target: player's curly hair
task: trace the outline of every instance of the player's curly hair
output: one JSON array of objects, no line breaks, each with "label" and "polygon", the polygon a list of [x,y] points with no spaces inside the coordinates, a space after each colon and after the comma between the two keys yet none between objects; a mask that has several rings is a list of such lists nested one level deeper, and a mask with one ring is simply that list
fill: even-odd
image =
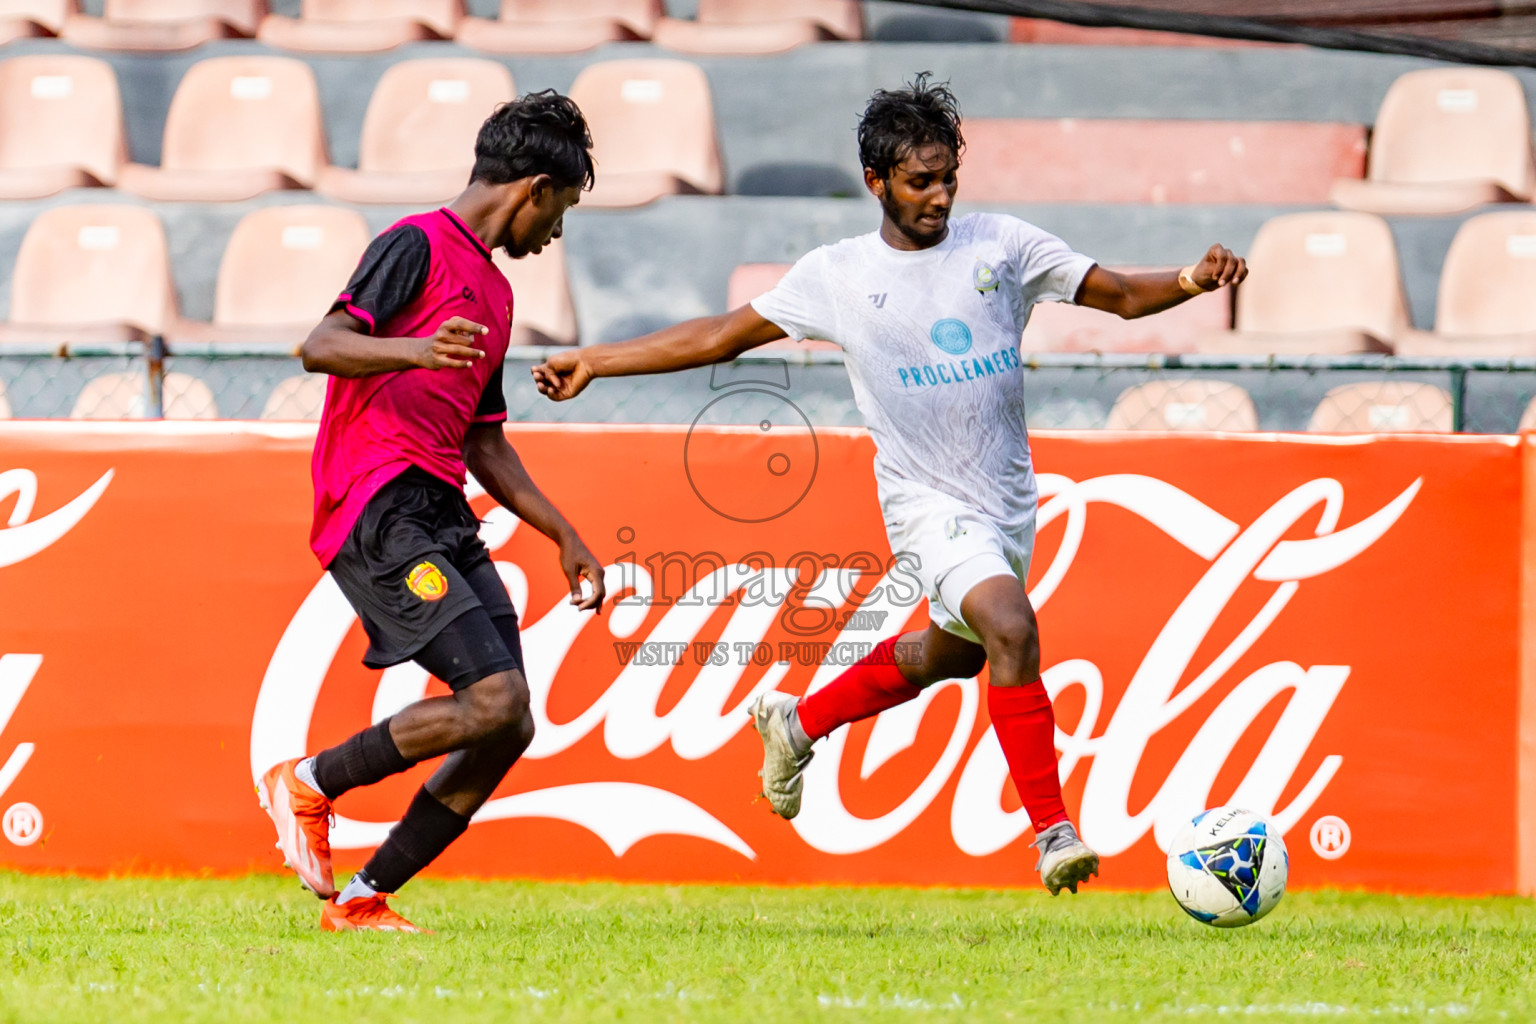
[{"label": "player's curly hair", "polygon": [[475,162],[470,179],[495,184],[504,184],[542,173],[548,175],[564,187],[578,186],[590,190],[595,180],[591,132],[578,106],[568,97],[549,89],[529,94],[499,106],[480,128],[475,145]]},{"label": "player's curly hair", "polygon": [[958,159],[964,147],[959,103],[947,83],[930,83],[930,72],[921,72],[900,90],[876,90],[864,111],[857,130],[860,159],[863,167],[872,169],[882,179],[888,179],[893,168],[915,148],[932,143],[941,143],[951,148]]}]

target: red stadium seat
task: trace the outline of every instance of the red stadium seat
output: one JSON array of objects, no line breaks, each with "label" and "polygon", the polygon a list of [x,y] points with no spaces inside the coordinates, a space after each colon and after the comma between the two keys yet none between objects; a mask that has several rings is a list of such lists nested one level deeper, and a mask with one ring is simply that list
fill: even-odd
[{"label": "red stadium seat", "polygon": [[371,237],[364,217],[352,210],[334,206],[295,205],[267,207],[247,214],[236,227],[226,247],[219,269],[212,324],[181,321],[169,332],[173,341],[211,342],[282,342],[298,345],[324,315],[349,278]]},{"label": "red stadium seat", "polygon": [[1042,19],[1016,17],[1011,20],[1010,41],[1018,43],[1057,45],[1134,47],[1147,46],[1164,47],[1239,48],[1288,46],[1292,45],[1247,40],[1231,39],[1182,33],[1127,28],[1082,26]]},{"label": "red stadium seat", "polygon": [[965,195],[975,200],[1028,203],[1087,202],[1168,203],[1323,203],[1337,178],[1364,175],[1367,133],[1361,125],[1270,122],[1083,120],[1002,120],[972,119],[965,122],[966,151],[960,176]]},{"label": "red stadium seat", "polygon": [[1197,379],[1177,381],[1152,381],[1126,389],[1117,399],[1109,414],[1105,429],[1120,430],[1201,431],[1252,431],[1257,429],[1257,414],[1249,393],[1238,385],[1214,380]]},{"label": "red stadium seat", "polygon": [[1520,210],[1484,214],[1465,221],[1453,240],[1441,272],[1434,334],[1412,332],[1398,341],[1397,354],[1412,356],[1511,358],[1536,358],[1536,272],[1536,211]]},{"label": "red stadium seat", "polygon": [[563,240],[555,239],[538,254],[514,260],[499,248],[493,255],[493,260],[512,285],[514,296],[511,344],[515,346],[576,345],[579,341],[579,330],[568,277]]},{"label": "red stadium seat", "polygon": [[120,174],[119,187],[143,197],[163,201],[233,201],[250,198],[268,190],[312,187],[327,162],[319,97],[313,73],[307,64],[290,58],[263,56],[232,56],[207,59],[194,64],[183,77],[170,104],[163,137],[160,168],[129,164]]},{"label": "red stadium seat", "polygon": [[568,53],[584,51],[605,43],[649,39],[664,11],[662,0],[588,0],[578,5],[565,0],[502,0],[498,19],[467,18],[461,23],[455,39],[464,46],[492,53]]},{"label": "red stadium seat", "polygon": [[699,54],[761,54],[782,52],[807,43],[829,40],[856,40],[862,37],[862,14],[857,0],[699,0],[695,21],[665,18],[658,23],[653,38],[657,45],[677,51]]},{"label": "red stadium seat", "polygon": [[1391,351],[1392,343],[1407,331],[1410,320],[1391,231],[1386,222],[1370,214],[1347,212],[1319,212],[1282,215],[1265,223],[1255,238],[1247,258],[1251,275],[1237,290],[1234,332],[1201,336],[1199,349],[1206,352],[1281,354],[1338,354]]},{"label": "red stadium seat", "polygon": [[599,170],[597,184],[583,204],[595,206],[637,206],[669,194],[690,193],[719,194],[723,188],[723,174],[715,131],[712,97],[707,78],[697,65],[676,60],[625,60],[590,64],[577,77],[569,93],[586,115],[595,144],[594,157]]},{"label": "red stadium seat", "polygon": [[129,341],[163,333],[178,317],[165,235],[158,216],[146,208],[121,204],[54,207],[36,216],[23,238],[12,275],[11,321],[0,326],[0,342]]},{"label": "red stadium seat", "polygon": [[404,60],[388,68],[375,88],[363,122],[357,170],[329,166],[320,176],[317,189],[344,202],[429,204],[445,202],[463,190],[473,165],[473,147],[480,126],[498,105],[516,97],[512,75],[502,63],[472,58]]},{"label": "red stadium seat", "polygon": [[1394,82],[1381,106],[1372,136],[1368,181],[1341,180],[1333,190],[1332,200],[1343,207],[1385,214],[1446,214],[1469,210],[1486,203],[1529,201],[1536,192],[1536,165],[1533,161],[1531,122],[1521,80],[1506,71],[1472,68],[1440,68],[1405,73]]},{"label": "red stadium seat", "polygon": [[282,49],[310,52],[354,53],[382,52],[410,42],[452,38],[464,14],[462,0],[303,0],[301,18],[270,15],[261,22],[258,36],[263,43]]},{"label": "red stadium seat", "polygon": [[[1204,335],[1228,330],[1231,325],[1231,292],[1219,291],[1199,296],[1157,314],[1130,320],[1084,306],[1050,302],[1036,304],[1023,335],[1022,346],[1024,352],[1193,352]],[[1134,273],[1152,268],[1116,267],[1120,271]]]},{"label": "red stadium seat", "polygon": [[266,9],[266,0],[105,0],[103,18],[75,15],[68,18],[60,34],[67,42],[80,47],[109,50],[173,51],[191,48],[218,39],[254,36]]},{"label": "red stadium seat", "polygon": [[127,156],[117,79],[110,65],[94,58],[61,54],[39,54],[0,61],[0,139],[0,199],[22,199],[48,196],[69,188],[114,185]]},{"label": "red stadium seat", "polygon": [[1432,384],[1402,381],[1367,381],[1331,389],[1314,412],[1308,427],[1310,432],[1361,433],[1391,432],[1449,432],[1453,430],[1453,405],[1450,393]]},{"label": "red stadium seat", "polygon": [[66,20],[78,10],[76,0],[0,0],[0,45],[19,39],[55,36],[61,31]]}]

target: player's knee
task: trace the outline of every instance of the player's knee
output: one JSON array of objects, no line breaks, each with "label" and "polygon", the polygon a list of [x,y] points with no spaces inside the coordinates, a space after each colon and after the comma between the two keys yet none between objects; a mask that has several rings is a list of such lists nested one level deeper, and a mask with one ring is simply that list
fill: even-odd
[{"label": "player's knee", "polygon": [[525,701],[524,712],[511,727],[507,739],[508,746],[516,749],[519,754],[530,746],[535,736],[535,724],[531,709],[527,707]]},{"label": "player's knee", "polygon": [[506,736],[518,735],[526,728],[531,742],[532,716],[526,686],[516,685],[521,681],[509,673],[498,673],[475,684],[464,692],[472,695],[468,708],[472,742],[481,742]]},{"label": "player's knee", "polygon": [[986,647],[992,685],[1012,686],[1029,684],[1040,677],[1038,632],[1032,618],[1021,616],[1000,625],[993,636],[988,638]]}]

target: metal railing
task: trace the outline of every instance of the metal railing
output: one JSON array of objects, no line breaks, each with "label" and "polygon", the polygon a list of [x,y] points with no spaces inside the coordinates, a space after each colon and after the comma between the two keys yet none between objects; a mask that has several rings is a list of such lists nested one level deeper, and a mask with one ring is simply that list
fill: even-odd
[{"label": "metal railing", "polygon": [[[1120,426],[1224,429],[1307,430],[1319,406],[1338,388],[1361,382],[1428,385],[1429,411],[1440,417],[1448,399],[1450,430],[1479,433],[1515,432],[1536,396],[1536,360],[1407,358],[1374,355],[1301,357],[1168,354],[1032,353],[1022,357],[1029,421],[1036,428],[1103,428],[1114,420]],[[0,349],[0,411],[16,418],[263,418],[315,418],[319,413],[324,378],[307,378],[292,346],[285,344],[165,344],[157,339],[147,344],[7,345]],[[862,423],[839,351],[793,349],[754,351],[733,364],[666,375],[600,380],[578,401],[554,404],[536,394],[528,371],[555,349],[518,348],[508,351],[505,378],[510,417],[519,422],[756,423],[763,396],[785,400],[812,426],[856,426]],[[1175,385],[1189,380],[1219,383],[1203,412],[1188,401],[1143,416],[1125,411],[1133,389],[1150,384]],[[1407,429],[1417,423],[1385,421],[1357,424],[1361,430]]]}]

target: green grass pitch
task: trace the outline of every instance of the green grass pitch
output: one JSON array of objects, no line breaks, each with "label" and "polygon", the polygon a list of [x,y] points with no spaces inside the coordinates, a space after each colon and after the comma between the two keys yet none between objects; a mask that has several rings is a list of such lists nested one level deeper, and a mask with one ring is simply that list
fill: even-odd
[{"label": "green grass pitch", "polygon": [[1068,1021],[1354,1019],[1536,1020],[1536,903],[1518,898],[1418,899],[1343,893],[1291,893],[1271,917],[1247,929],[1219,932],[1186,918],[1166,893],[1089,892],[1052,899],[1041,891],[790,889],[416,881],[398,906],[437,935],[328,935],[317,930],[318,902],[287,879],[265,876],[231,880],[89,880],[0,873],[0,1021],[210,1021],[337,1022],[561,1020],[854,1021],[867,1019]]}]

